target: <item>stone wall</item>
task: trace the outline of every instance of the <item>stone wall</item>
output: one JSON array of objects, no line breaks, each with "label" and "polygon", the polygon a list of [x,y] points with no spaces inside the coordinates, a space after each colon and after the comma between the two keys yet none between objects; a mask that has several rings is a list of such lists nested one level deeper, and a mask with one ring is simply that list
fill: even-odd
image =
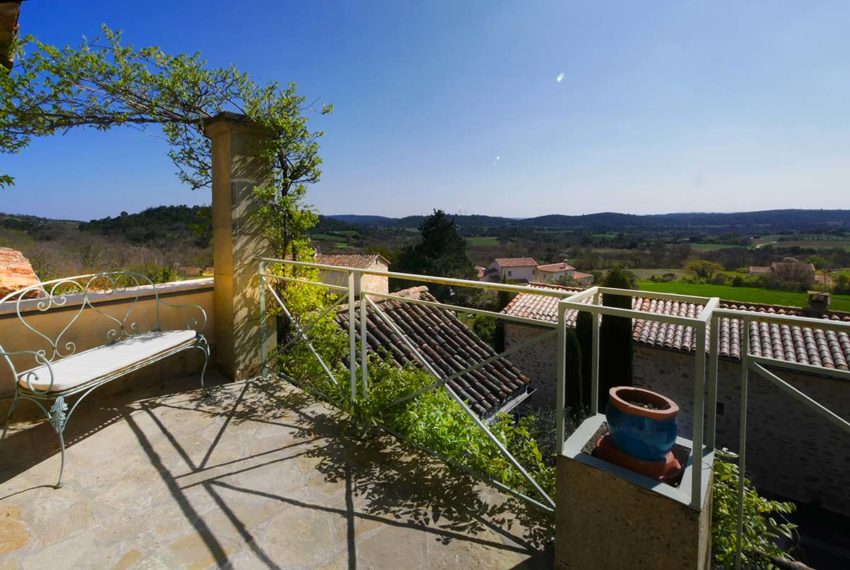
[{"label": "stone wall", "polygon": [[[534,394],[523,403],[523,409],[529,409],[554,410],[557,374],[556,363],[557,338],[553,336],[549,338],[542,339],[530,346],[509,356],[509,360],[531,379],[531,388],[535,390]],[[505,350],[551,330],[548,328],[504,322],[505,340]]]},{"label": "stone wall", "polygon": [[[747,429],[747,470],[760,490],[784,496],[796,501],[817,504],[828,510],[850,516],[850,487],[847,482],[850,471],[850,436],[756,373],[751,372],[749,378]],[[670,395],[680,406],[680,435],[691,437],[693,401],[694,355],[636,345],[634,365],[634,383]],[[719,365],[716,445],[737,451],[739,438],[740,388],[741,365],[739,361],[721,359]],[[778,370],[778,376],[845,419],[850,420],[850,381]]]},{"label": "stone wall", "polygon": [[[365,288],[367,292],[372,292],[385,294],[389,293],[388,278],[384,276],[366,274],[363,278]],[[331,285],[346,287],[348,286],[348,273],[344,271],[319,270],[319,280],[324,283]],[[388,266],[381,264],[376,264],[368,268],[371,270],[382,271],[388,271]],[[359,297],[360,291],[360,281],[356,276],[355,281],[355,295]]]},{"label": "stone wall", "polygon": [[[802,502],[818,504],[828,510],[850,515],[850,487],[847,483],[850,470],[850,436],[757,374],[750,373],[747,442],[747,469],[760,489]],[[636,344],[634,352],[634,383],[668,395],[680,404],[680,436],[692,438],[692,418],[694,355]],[[537,391],[526,405],[540,409],[554,409],[556,374],[556,339],[550,338],[511,356],[510,360],[531,379],[531,384]],[[740,386],[741,365],[738,360],[721,359],[719,365],[717,430],[717,446],[737,451],[739,434]],[[850,381],[779,370],[778,375],[843,418],[850,420]],[[546,328],[505,323],[505,348],[509,347],[546,332]]]}]

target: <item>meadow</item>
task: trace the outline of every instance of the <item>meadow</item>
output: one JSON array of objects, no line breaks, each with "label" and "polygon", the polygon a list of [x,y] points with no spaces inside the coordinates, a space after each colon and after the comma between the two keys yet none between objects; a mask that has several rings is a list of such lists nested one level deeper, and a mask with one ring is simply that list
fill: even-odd
[{"label": "meadow", "polygon": [[[807,294],[803,292],[796,292],[750,287],[736,287],[725,285],[702,284],[698,283],[674,282],[661,283],[648,281],[639,281],[639,286],[641,290],[670,293],[709,297],[719,297],[723,300],[802,307],[807,304]],[[831,310],[850,311],[850,295],[831,295]]]}]

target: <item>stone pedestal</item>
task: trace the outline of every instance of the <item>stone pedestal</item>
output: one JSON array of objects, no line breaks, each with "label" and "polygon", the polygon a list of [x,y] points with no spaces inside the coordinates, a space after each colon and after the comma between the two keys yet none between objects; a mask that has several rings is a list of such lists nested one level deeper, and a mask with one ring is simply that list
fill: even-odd
[{"label": "stone pedestal", "polygon": [[[675,487],[656,481],[593,457],[588,451],[606,417],[600,414],[586,420],[567,441],[557,461],[556,554],[555,567],[559,569],[582,570],[599,569],[705,569],[710,567],[710,490],[713,454],[706,455],[700,466],[703,470],[702,503],[698,510],[690,506],[690,483],[694,467],[690,460],[679,486]],[[679,437],[676,443],[690,449],[693,443]]]},{"label": "stone pedestal", "polygon": [[[214,276],[214,329],[213,334],[215,365],[225,374],[234,379],[245,379],[259,374],[260,365],[258,259],[269,254],[268,245],[252,216],[258,205],[253,189],[269,181],[269,170],[267,162],[257,157],[259,145],[267,134],[265,130],[238,114],[223,113],[208,121],[205,127],[205,135],[212,140],[212,205]],[[270,347],[275,345],[275,326],[268,326],[266,342]]]}]

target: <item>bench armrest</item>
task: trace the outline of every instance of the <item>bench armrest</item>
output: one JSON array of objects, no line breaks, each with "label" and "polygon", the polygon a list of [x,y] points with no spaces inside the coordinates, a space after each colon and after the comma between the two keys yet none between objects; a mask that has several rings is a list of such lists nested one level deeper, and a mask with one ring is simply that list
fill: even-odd
[{"label": "bench armrest", "polygon": [[208,318],[205,310],[200,305],[191,303],[173,303],[160,298],[157,302],[161,305],[164,306],[177,309],[187,309],[193,312],[193,316],[188,320],[186,328],[187,329],[195,330],[198,334],[202,334],[206,327]]},{"label": "bench armrest", "polygon": [[[23,350],[6,352],[0,346],[0,355],[7,363],[11,369],[16,388],[21,380],[25,381],[28,389],[32,392],[39,394],[45,394],[51,391],[54,381],[54,375],[50,361],[47,358],[44,351],[35,351]],[[18,373],[10,357],[27,355],[32,357],[36,364],[22,373]],[[43,374],[46,372],[49,376],[49,384],[46,389],[41,390],[37,389],[33,386],[33,382],[39,382],[40,378],[39,374]]]}]

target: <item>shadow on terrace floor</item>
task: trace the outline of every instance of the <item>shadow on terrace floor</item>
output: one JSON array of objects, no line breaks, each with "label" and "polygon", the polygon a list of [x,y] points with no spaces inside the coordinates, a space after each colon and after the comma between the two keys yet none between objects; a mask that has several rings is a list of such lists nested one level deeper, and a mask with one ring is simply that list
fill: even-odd
[{"label": "shadow on terrace floor", "polygon": [[551,567],[551,554],[542,549],[549,529],[545,517],[467,476],[456,474],[428,456],[407,449],[387,435],[365,436],[352,428],[345,417],[282,381],[253,382],[218,385],[206,399],[187,381],[188,392],[137,399],[113,399],[100,410],[75,419],[68,428],[75,443],[68,450],[65,485],[60,491],[42,486],[53,482],[59,459],[42,454],[20,466],[18,459],[36,436],[55,445],[55,436],[45,425],[27,429],[28,437],[16,433],[1,449],[0,517],[11,530],[0,544],[0,555],[34,567],[58,562],[97,566],[120,563],[128,567],[149,564],[248,567],[452,567]]}]

